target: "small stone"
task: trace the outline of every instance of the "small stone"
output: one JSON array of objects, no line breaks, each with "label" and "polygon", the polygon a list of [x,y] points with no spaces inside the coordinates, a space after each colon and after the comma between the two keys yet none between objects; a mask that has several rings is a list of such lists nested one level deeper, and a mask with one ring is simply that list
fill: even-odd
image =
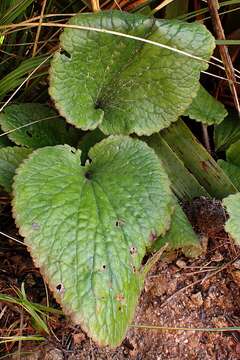
[{"label": "small stone", "polygon": [[205,299],[204,304],[205,309],[210,309],[211,307],[211,300],[209,297]]},{"label": "small stone", "polygon": [[240,354],[240,343],[237,343],[236,345],[236,349],[235,350],[237,354]]},{"label": "small stone", "polygon": [[85,334],[81,332],[82,333],[77,333],[73,335],[73,339],[74,345],[78,345],[81,344],[85,339],[86,341],[86,336]]},{"label": "small stone", "polygon": [[203,300],[201,292],[197,292],[199,293],[192,294],[191,299],[194,304],[195,305],[199,307],[203,305]]},{"label": "small stone", "polygon": [[221,253],[217,252],[215,252],[215,254],[211,257],[211,261],[217,262],[221,262],[224,258]]},{"label": "small stone", "polygon": [[212,322],[214,327],[221,328],[227,327],[228,326],[228,322],[226,320],[224,316],[216,316],[212,317]]},{"label": "small stone", "polygon": [[240,270],[234,270],[236,271],[232,271],[231,275],[232,275],[233,280],[239,287],[240,285]]},{"label": "small stone", "polygon": [[44,358],[44,360],[63,360],[64,358],[62,351],[56,348],[54,349],[52,349],[48,352],[46,354]]},{"label": "small stone", "polygon": [[200,242],[202,246],[203,250],[204,255],[207,251],[209,238],[207,235],[201,234],[200,237]]},{"label": "small stone", "polygon": [[235,268],[240,270],[240,260],[238,260],[234,262],[233,265]]},{"label": "small stone", "polygon": [[164,278],[159,278],[156,284],[156,285],[154,293],[155,296],[160,296],[164,295],[167,291],[169,287],[169,282],[166,278],[162,277]]},{"label": "small stone", "polygon": [[182,269],[186,267],[186,262],[182,260],[180,260],[180,259],[176,261],[176,265],[180,268]]}]

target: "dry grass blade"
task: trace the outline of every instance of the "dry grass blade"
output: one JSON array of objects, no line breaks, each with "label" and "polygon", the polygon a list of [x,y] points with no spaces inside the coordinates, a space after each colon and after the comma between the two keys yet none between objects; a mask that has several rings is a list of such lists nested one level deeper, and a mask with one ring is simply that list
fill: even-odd
[{"label": "dry grass blade", "polygon": [[40,16],[39,23],[39,27],[38,25],[36,36],[34,45],[32,55],[34,57],[36,55],[38,43],[39,38],[41,29],[41,24],[43,21],[43,17],[47,1],[48,0],[44,0],[43,3]]},{"label": "dry grass blade", "polygon": [[[210,57],[217,62],[221,63],[222,64],[223,64],[222,60],[214,56]],[[234,68],[234,72],[237,74],[240,74],[240,70]],[[236,75],[236,77],[240,77],[238,76]],[[228,41],[227,39],[226,42]],[[225,69],[224,67],[223,69]]]},{"label": "dry grass blade", "polygon": [[[239,116],[240,118],[240,106],[238,98],[237,90],[234,83],[236,80],[234,69],[228,50],[227,46],[223,45],[219,45],[219,49],[222,60],[225,67],[226,74],[229,81],[229,85],[231,92],[233,96],[235,106],[237,110]],[[211,15],[213,24],[217,38],[221,40],[225,40],[225,36],[224,32],[218,12],[219,4],[218,5],[218,0],[208,0],[208,5],[209,11]]]},{"label": "dry grass blade", "polygon": [[91,3],[93,12],[98,12],[100,9],[99,0],[91,0]]},{"label": "dry grass blade", "polygon": [[43,121],[48,120],[54,119],[60,117],[56,115],[57,116],[52,116],[39,119],[28,123],[18,127],[10,130],[1,134],[0,133],[0,137],[6,136],[7,135],[18,130],[22,129],[35,124]]},{"label": "dry grass blade", "polygon": [[168,5],[175,0],[164,0],[164,1],[155,8],[154,7],[153,14],[157,12],[163,8]]},{"label": "dry grass blade", "polygon": [[24,246],[26,246],[26,244],[23,244],[25,243],[21,241],[5,233],[0,231],[0,235],[4,236],[5,237],[18,243]]},{"label": "dry grass blade", "polygon": [[[226,78],[219,75],[214,74],[206,71],[203,71],[201,72],[205,74],[216,78],[222,80],[229,82],[229,79]],[[240,82],[236,81],[233,83],[236,84],[240,85]]]},{"label": "dry grass blade", "polygon": [[[23,333],[23,318],[24,320],[23,310],[21,310],[20,315],[20,335],[18,336],[22,337]],[[22,343],[22,339],[20,339],[18,343],[17,359],[17,360],[21,360],[21,355]]]},{"label": "dry grass blade", "polygon": [[[34,27],[39,25],[39,23],[33,24],[31,23],[34,21],[40,20],[41,16],[37,16],[26,20],[18,24],[16,24],[4,25],[0,26],[0,29],[16,29],[16,31],[21,28],[20,30],[24,30],[28,28],[29,27]],[[101,31],[101,29],[89,28],[76,26],[72,26],[67,24],[61,23],[54,23],[54,25],[50,23],[46,23],[43,25],[42,23],[40,24],[44,26],[53,26],[62,28],[66,27],[77,28],[84,30]],[[42,17],[43,18],[57,17],[61,17],[65,16],[67,17],[71,17],[76,15],[76,13],[72,13],[64,14],[58,13],[60,14],[47,14],[43,16]],[[113,32],[109,31],[111,30],[106,30],[102,29],[103,31],[101,32],[109,33],[114,35],[123,36],[128,34]],[[208,63],[221,69],[225,71],[224,67],[220,65],[210,61],[205,61]],[[216,61],[216,62],[223,63],[220,59],[217,58],[212,56],[212,59]],[[136,37],[134,38],[139,41],[143,41],[147,39],[145,39]],[[15,30],[11,31],[6,31],[6,34],[11,34],[9,33],[15,32]],[[159,43],[151,42],[154,45],[159,46],[160,44]],[[240,75],[240,71],[236,69],[233,70]],[[198,59],[203,61],[205,60],[203,59]],[[240,76],[235,75],[237,76],[236,77],[240,78]],[[224,79],[226,78],[222,78],[220,79]],[[170,48],[173,50],[175,49]],[[26,27],[23,26],[25,25]]]},{"label": "dry grass blade", "polygon": [[[83,30],[88,31],[93,31],[123,37],[143,42],[150,45],[156,46],[172,51],[181,55],[189,57],[196,60],[210,64],[225,71],[224,67],[211,61],[208,61],[202,58],[189,53],[185,51],[180,50],[164,44],[136,36],[115,31],[112,30],[87,26],[73,25],[64,23],[50,22],[42,22],[41,25],[43,27],[50,27],[67,28]],[[30,20],[34,20],[40,17],[36,17],[25,21],[18,24],[13,24],[6,26],[0,26],[0,29],[5,29],[4,35],[9,34],[8,29],[12,29],[16,30],[19,29],[23,30],[29,28],[36,27],[34,26],[39,26],[40,22],[33,22]],[[240,76],[235,76],[239,78]],[[226,79],[229,81],[231,80]],[[234,82],[237,83],[237,81]]]},{"label": "dry grass blade", "polygon": [[189,331],[208,332],[225,332],[236,331],[240,331],[240,327],[235,326],[233,327],[213,328],[196,328],[178,327],[158,326],[150,325],[138,324],[134,324],[129,326],[130,327],[136,328],[140,328],[152,330],[171,331]]},{"label": "dry grass blade", "polygon": [[4,344],[10,342],[27,341],[44,341],[45,339],[44,337],[40,336],[8,336],[4,337],[0,337],[0,344]]}]

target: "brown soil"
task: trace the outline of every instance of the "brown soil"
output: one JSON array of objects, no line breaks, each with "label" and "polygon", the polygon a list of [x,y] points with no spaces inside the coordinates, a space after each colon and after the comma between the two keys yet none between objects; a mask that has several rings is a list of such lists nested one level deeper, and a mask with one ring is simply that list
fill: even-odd
[{"label": "brown soil", "polygon": [[[20,358],[28,360],[60,360],[64,359],[73,360],[125,360],[163,360],[167,359],[210,360],[235,360],[240,359],[240,331],[219,332],[170,330],[166,327],[208,328],[240,326],[240,259],[240,251],[236,248],[223,230],[223,226],[226,216],[219,202],[202,199],[198,199],[191,205],[185,204],[184,208],[196,230],[200,235],[207,250],[203,256],[196,260],[189,260],[178,254],[169,256],[157,263],[148,276],[137,309],[134,324],[158,326],[165,327],[164,330],[134,327],[130,327],[126,337],[121,346],[114,350],[98,347],[83,333],[79,327],[74,327],[63,318],[52,316],[49,325],[53,334],[41,345],[34,343],[22,344]],[[29,299],[46,304],[46,295],[45,288],[38,270],[34,268],[30,259],[24,247],[0,237],[0,292],[12,293],[11,286],[19,286],[24,281],[27,295]],[[13,335],[20,335],[20,328],[25,336],[37,333],[27,314],[22,312],[19,307],[5,303],[0,303],[0,336]],[[7,214],[2,220],[2,230],[16,237],[16,230],[12,230],[12,225]],[[17,344],[2,345],[2,356],[12,353],[18,349]],[[17,355],[8,355],[7,359],[17,359]],[[53,305],[54,300],[50,299]]]}]

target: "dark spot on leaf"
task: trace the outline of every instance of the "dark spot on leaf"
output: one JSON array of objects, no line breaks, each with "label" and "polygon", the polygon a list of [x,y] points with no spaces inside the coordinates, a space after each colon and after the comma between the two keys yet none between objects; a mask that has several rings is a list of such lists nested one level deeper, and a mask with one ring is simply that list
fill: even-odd
[{"label": "dark spot on leaf", "polygon": [[57,285],[56,288],[56,289],[58,293],[63,293],[64,291],[64,287],[62,283],[61,283]]},{"label": "dark spot on leaf", "polygon": [[65,50],[63,49],[61,49],[60,52],[61,55],[63,55],[69,59],[71,59],[71,54]]},{"label": "dark spot on leaf", "polygon": [[36,223],[32,223],[32,229],[37,230],[40,228],[39,224]]},{"label": "dark spot on leaf", "polygon": [[119,305],[118,310],[121,311],[122,309],[121,305],[120,307]]},{"label": "dark spot on leaf", "polygon": [[149,236],[149,240],[152,242],[156,241],[158,237],[155,231],[151,231]]},{"label": "dark spot on leaf", "polygon": [[115,224],[117,226],[115,227],[120,227],[124,225],[124,221],[120,219],[118,219]]},{"label": "dark spot on leaf", "polygon": [[26,130],[27,135],[32,138],[32,136],[33,136],[31,132],[27,131]]},{"label": "dark spot on leaf", "polygon": [[102,266],[102,270],[105,271],[106,269],[106,265],[104,263]]},{"label": "dark spot on leaf", "polygon": [[125,299],[124,295],[120,293],[121,294],[117,294],[116,296],[116,300],[120,302],[123,302]]},{"label": "dark spot on leaf", "polygon": [[88,171],[84,174],[84,175],[86,179],[91,180],[92,178],[92,173]]},{"label": "dark spot on leaf", "polygon": [[209,168],[209,165],[207,161],[200,161],[200,164],[203,170],[203,171],[208,172]]},{"label": "dark spot on leaf", "polygon": [[132,269],[133,273],[137,273],[135,272],[137,271],[135,266],[133,265],[132,264]]},{"label": "dark spot on leaf", "polygon": [[137,248],[133,246],[131,246],[130,250],[130,254],[133,256],[137,254]]}]

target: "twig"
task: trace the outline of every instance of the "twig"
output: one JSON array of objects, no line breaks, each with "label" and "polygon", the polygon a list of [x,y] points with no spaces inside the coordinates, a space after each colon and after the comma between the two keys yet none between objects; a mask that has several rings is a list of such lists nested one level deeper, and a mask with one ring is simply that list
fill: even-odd
[{"label": "twig", "polygon": [[101,11],[100,10],[99,0],[91,0],[92,11],[95,12]]},{"label": "twig", "polygon": [[155,9],[154,7],[153,14],[165,7],[172,2],[174,1],[172,0],[164,0],[163,2],[159,4]]},{"label": "twig", "polygon": [[181,293],[190,288],[200,283],[206,278],[204,276],[204,279],[199,279],[192,283],[180,289],[174,293],[163,302],[160,306],[161,308],[165,306],[174,298]]},{"label": "twig", "polygon": [[43,21],[43,18],[46,4],[47,0],[44,0],[43,3],[40,16],[39,22],[39,26],[38,26],[36,35],[33,49],[32,56],[34,57],[36,55],[38,43],[39,38],[41,29],[41,25]]},{"label": "twig", "polygon": [[[229,54],[227,46],[223,45],[218,45],[219,47],[220,54],[224,65],[226,73],[226,75],[229,81],[229,85],[234,101],[239,117],[240,117],[240,105],[239,103],[237,91],[234,82],[236,81],[233,64],[232,63],[231,58]],[[225,36],[224,32],[219,15],[218,11],[219,7],[218,0],[207,0],[208,4],[209,12],[210,12],[213,24],[217,39],[220,40],[225,40]]]}]

